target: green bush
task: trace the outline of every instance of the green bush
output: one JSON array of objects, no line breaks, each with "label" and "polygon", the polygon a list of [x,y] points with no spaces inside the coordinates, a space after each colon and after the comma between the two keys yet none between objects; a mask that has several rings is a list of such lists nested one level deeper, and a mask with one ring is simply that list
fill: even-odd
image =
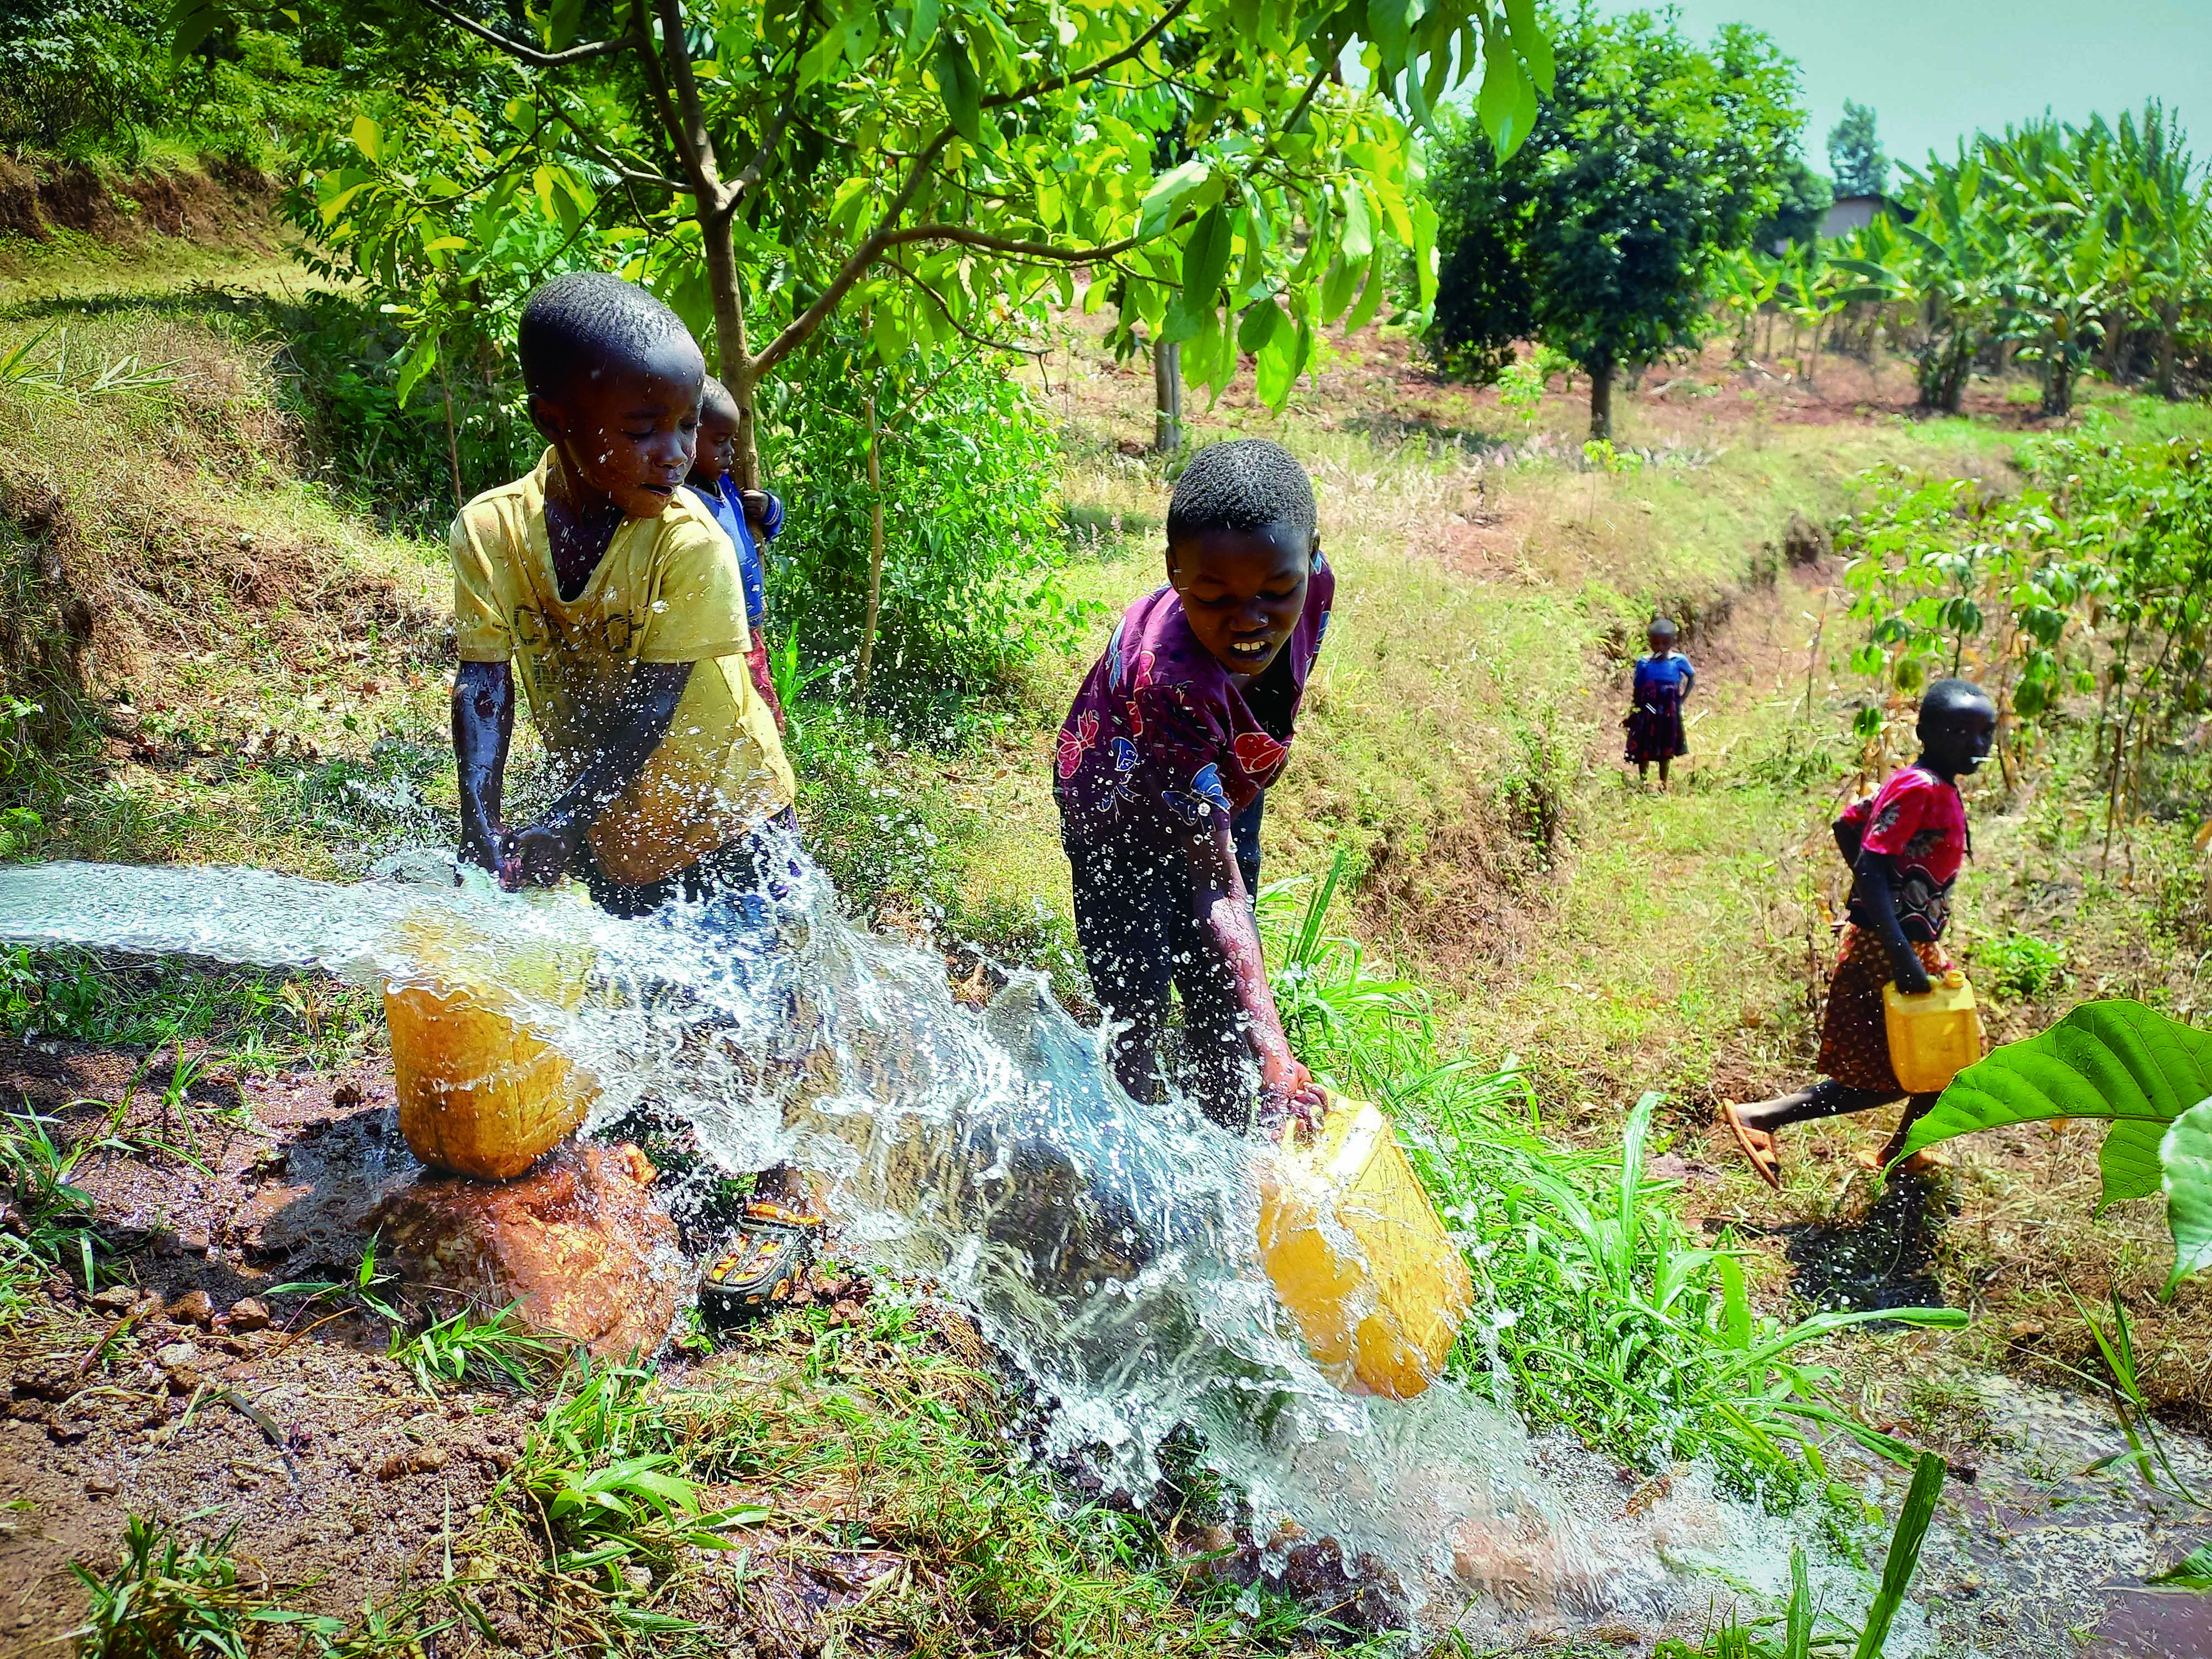
[{"label": "green bush", "polygon": [[2066,954],[2063,949],[2032,934],[2016,930],[1975,947],[1972,954],[1977,969],[1984,971],[1987,989],[2021,1000],[2031,1000],[2060,987],[2065,978]]},{"label": "green bush", "polygon": [[137,161],[145,129],[159,113],[167,65],[160,8],[131,0],[64,0],[53,6],[30,0],[0,0],[0,140],[72,155],[117,152],[127,161]]},{"label": "green bush", "polygon": [[881,605],[868,706],[917,734],[937,739],[961,726],[974,701],[1005,686],[1041,649],[1067,641],[1082,614],[1054,585],[1066,541],[1054,501],[1058,448],[1046,415],[996,361],[969,357],[933,366],[911,357],[889,374],[862,360],[855,340],[817,338],[787,382],[763,389],[770,428],[763,441],[764,467],[791,515],[769,561],[770,603],[781,623],[795,623],[809,661],[837,665],[832,684],[849,694],[867,606],[871,516],[863,377],[882,374],[878,400],[884,545]]}]

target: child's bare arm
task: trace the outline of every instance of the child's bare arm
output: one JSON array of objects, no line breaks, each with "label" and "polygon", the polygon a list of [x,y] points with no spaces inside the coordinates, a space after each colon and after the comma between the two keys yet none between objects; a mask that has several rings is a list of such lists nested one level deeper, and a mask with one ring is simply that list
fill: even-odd
[{"label": "child's bare arm", "polygon": [[569,872],[585,835],[601,811],[634,781],[666,732],[692,671],[691,663],[639,663],[634,665],[623,703],[595,754],[570,786],[537,822],[507,836],[501,852],[501,878],[508,886],[552,884]]},{"label": "child's bare arm", "polygon": [[1902,994],[1926,994],[1932,988],[1923,964],[1903,933],[1897,911],[1894,889],[1895,872],[1891,859],[1886,854],[1865,850],[1860,854],[1856,867],[1856,890],[1891,957],[1893,979]]},{"label": "child's bare arm", "polygon": [[463,661],[459,667],[451,702],[452,733],[457,759],[462,858],[489,870],[497,869],[504,770],[511,742],[515,708],[514,688],[509,663]]},{"label": "child's bare arm", "polygon": [[1261,1075],[1261,1121],[1271,1124],[1294,1112],[1313,1127],[1317,1125],[1322,1097],[1308,1071],[1290,1051],[1270,990],[1251,907],[1235,855],[1229,813],[1217,809],[1184,836],[1182,850],[1191,875],[1193,910],[1202,929],[1221,951],[1231,974]]}]

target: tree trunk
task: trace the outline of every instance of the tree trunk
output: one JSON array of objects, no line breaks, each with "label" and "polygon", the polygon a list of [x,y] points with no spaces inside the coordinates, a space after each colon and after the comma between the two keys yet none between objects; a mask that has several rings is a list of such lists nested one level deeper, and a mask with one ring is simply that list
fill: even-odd
[{"label": "tree trunk", "polygon": [[1590,416],[1589,434],[1592,440],[1610,441],[1613,434],[1613,396],[1615,367],[1609,359],[1603,359],[1583,366],[1590,380]]},{"label": "tree trunk", "polygon": [[762,475],[757,435],[757,378],[748,349],[743,303],[733,247],[732,213],[697,215],[715,322],[716,372],[733,399],[740,416],[736,437],[737,480],[742,489],[760,489]]},{"label": "tree trunk", "polygon": [[2160,326],[2156,352],[2156,389],[2160,396],[2169,400],[2177,398],[2175,374],[2176,365],[2176,338],[2179,313],[2179,302],[2170,300],[2161,304],[2159,312]]},{"label": "tree trunk", "polygon": [[1152,349],[1155,389],[1155,452],[1164,455],[1173,455],[1182,447],[1180,345],[1155,339]]},{"label": "tree trunk", "polygon": [[873,650],[878,623],[884,544],[879,458],[879,434],[876,398],[872,391],[864,399],[868,436],[868,477],[871,494],[870,523],[871,528],[868,597],[856,679],[856,702],[865,705],[872,667]]}]

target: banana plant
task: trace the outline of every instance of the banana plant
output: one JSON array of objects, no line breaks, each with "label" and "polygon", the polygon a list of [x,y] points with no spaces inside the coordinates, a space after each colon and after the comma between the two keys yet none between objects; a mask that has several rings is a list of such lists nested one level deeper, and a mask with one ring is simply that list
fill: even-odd
[{"label": "banana plant", "polygon": [[2212,1266],[2212,1034],[2130,1000],[2115,1000],[2085,1004],[2035,1037],[2002,1047],[1960,1073],[1908,1135],[1901,1157],[1962,1133],[2053,1119],[2102,1119],[2111,1123],[2100,1154],[2102,1206],[2164,1194],[2177,1256],[2165,1290],[2168,1297],[2183,1279]]}]

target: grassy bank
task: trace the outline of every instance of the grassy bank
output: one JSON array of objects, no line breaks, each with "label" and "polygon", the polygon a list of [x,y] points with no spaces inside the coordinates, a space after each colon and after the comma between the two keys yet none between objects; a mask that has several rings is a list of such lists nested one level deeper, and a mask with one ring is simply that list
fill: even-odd
[{"label": "grassy bank", "polygon": [[[1940,1387],[1901,1408],[1880,1380],[1896,1350],[1866,1348],[1791,1292],[1784,1227],[1863,1231],[1875,1189],[1850,1157],[1870,1127],[1834,1124],[1792,1136],[1778,1203],[1710,1135],[1711,1108],[1803,1080],[1839,881],[1825,823],[1863,776],[1835,562],[1803,534],[1850,508],[1867,469],[1892,465],[2009,488],[2022,411],[1994,386],[1960,419],[1908,419],[1899,365],[1823,368],[1823,396],[1708,358],[1625,394],[1616,449],[1584,453],[1580,399],[1562,386],[1524,416],[1411,368],[1402,339],[1340,341],[1281,418],[1234,394],[1194,421],[1194,439],[1261,433],[1291,444],[1314,473],[1340,603],[1265,839],[1270,879],[1342,876],[1307,969],[1380,1021],[1356,1043],[1318,1017],[1299,1033],[1311,1057],[1432,1136],[1427,1172],[1484,1256],[1487,1324],[1458,1357],[1470,1376],[1498,1370],[1526,1408],[1656,1477],[1676,1458],[1710,1455],[1740,1488],[1783,1501],[1808,1488],[1786,1436],[1830,1412],[1911,1438],[1949,1409]],[[7,655],[12,854],[247,862],[349,877],[400,841],[441,842],[452,817],[444,550],[375,510],[298,379],[307,310],[247,266],[235,290],[180,289],[147,263],[118,259],[100,298],[25,299],[0,312],[0,358],[27,347],[0,388],[0,546],[26,626]],[[537,1390],[528,1471],[595,1474],[631,1458],[665,1459],[705,1512],[769,1506],[762,1527],[821,1559],[880,1550],[898,1577],[838,1639],[1120,1652],[1286,1635],[1308,1612],[1194,1600],[1158,1536],[1113,1516],[1056,1513],[1049,1489],[1010,1468],[978,1361],[884,1315],[809,1328],[678,1375]],[[1049,782],[1050,740],[1073,685],[1122,604],[1158,580],[1168,471],[1133,447],[1149,428],[1150,380],[1067,332],[1037,386],[1060,423],[1069,594],[1093,607],[1079,648],[1036,662],[951,742],[802,702],[792,744],[810,842],[872,921],[936,935],[964,976],[981,957],[1048,965],[1083,1005]],[[2009,794],[1983,783],[1958,940],[2004,1035],[2024,1034],[2081,995],[2128,993],[2194,1013],[2205,997],[2203,866],[2179,817],[2126,826],[2109,860],[2078,745],[2062,725],[2047,766]],[[2063,1129],[1968,1143],[1920,1247],[1936,1291],[1980,1316],[1970,1334],[1903,1338],[1931,1378],[1980,1362],[2062,1376],[2088,1348],[2065,1292],[2126,1297],[2159,1403],[2202,1408],[2207,1306],[2202,1290],[2158,1304],[2164,1226],[2154,1203],[2093,1219],[2087,1133]],[[76,957],[15,957],[0,988],[9,1030],[142,1052],[179,1042],[241,1074],[357,1061],[374,1047],[373,1014],[313,985],[252,975],[174,979]],[[527,1472],[471,1523],[409,1616],[492,1644],[514,1585],[557,1605],[562,1639],[644,1649],[746,1615],[716,1575],[676,1547],[667,1510],[612,1556],[543,1531]],[[1675,613],[1702,672],[1688,763],[1668,795],[1636,790],[1615,764],[1626,668],[1652,609]],[[2203,429],[2203,414],[2108,395],[2112,418],[2143,430]],[[73,1298],[59,1248],[15,1287]],[[1861,1399],[1814,1373],[1814,1357],[1858,1368]],[[1806,1343],[1750,1367],[1741,1356],[1785,1334]],[[527,806],[534,759],[526,730],[516,799]],[[572,1406],[600,1438],[560,1442]],[[91,1326],[52,1339],[82,1359]]]}]

